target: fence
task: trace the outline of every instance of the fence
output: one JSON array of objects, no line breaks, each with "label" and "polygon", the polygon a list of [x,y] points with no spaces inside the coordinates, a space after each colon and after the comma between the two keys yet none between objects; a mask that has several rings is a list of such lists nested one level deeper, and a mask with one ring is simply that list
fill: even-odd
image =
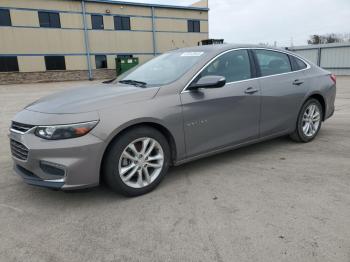
[{"label": "fence", "polygon": [[345,44],[341,44],[324,44],[320,45],[298,46],[288,48],[288,50],[292,51],[301,56],[320,66],[325,69],[328,70],[337,75],[350,75],[350,43]]}]

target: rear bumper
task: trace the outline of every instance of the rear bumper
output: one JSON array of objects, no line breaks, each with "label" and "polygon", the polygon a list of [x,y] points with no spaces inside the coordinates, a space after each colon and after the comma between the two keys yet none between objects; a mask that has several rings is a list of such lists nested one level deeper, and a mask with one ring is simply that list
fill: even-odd
[{"label": "rear bumper", "polygon": [[335,109],[334,105],[333,108],[329,110],[328,111],[326,115],[325,114],[325,119],[323,120],[326,120],[334,115]]},{"label": "rear bumper", "polygon": [[333,85],[329,88],[328,88],[324,94],[326,105],[324,117],[324,120],[326,120],[334,115],[335,109],[336,90],[336,85]]}]

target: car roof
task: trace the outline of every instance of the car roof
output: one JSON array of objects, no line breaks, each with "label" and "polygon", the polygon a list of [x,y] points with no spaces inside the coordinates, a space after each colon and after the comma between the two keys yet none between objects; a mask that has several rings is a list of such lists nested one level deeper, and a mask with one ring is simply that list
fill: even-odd
[{"label": "car roof", "polygon": [[279,51],[287,52],[289,51],[283,49],[262,45],[240,44],[217,44],[215,45],[207,45],[192,47],[182,48],[174,50],[172,51],[185,52],[202,52],[200,51],[211,53],[219,53],[227,50],[241,48],[261,48],[274,50]]}]

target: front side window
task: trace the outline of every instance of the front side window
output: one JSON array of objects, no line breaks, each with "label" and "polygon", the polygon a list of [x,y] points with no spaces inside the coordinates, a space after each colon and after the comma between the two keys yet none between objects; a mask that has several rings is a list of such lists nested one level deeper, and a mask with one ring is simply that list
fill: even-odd
[{"label": "front side window", "polygon": [[13,25],[11,24],[11,20],[10,13],[8,9],[0,9],[0,26],[9,26]]},{"label": "front side window", "polygon": [[100,69],[107,68],[107,60],[106,55],[96,55],[95,58],[96,65],[96,69]]},{"label": "front side window", "polygon": [[226,78],[226,82],[232,82],[237,81],[246,80],[251,78],[251,71],[249,57],[247,50],[235,50],[222,55],[217,58],[203,70],[197,78],[198,80],[202,77],[210,75],[224,76]]},{"label": "front side window", "polygon": [[92,29],[96,29],[99,30],[104,29],[104,27],[103,16],[101,15],[91,15],[91,16]]},{"label": "front side window", "polygon": [[280,52],[267,50],[262,50],[258,49],[260,50],[254,50],[255,53],[258,61],[258,64],[260,68],[261,76],[266,76],[284,73],[290,72],[292,71],[291,66],[288,55]]},{"label": "front side window", "polygon": [[60,20],[60,16],[59,13],[53,12],[44,12],[40,11],[39,13],[38,11],[40,27],[55,28],[61,28]]},{"label": "front side window", "polygon": [[115,16],[114,19],[115,30],[131,30],[130,21],[130,17],[124,16]]},{"label": "front side window", "polygon": [[144,82],[147,86],[152,86],[163,85],[168,84],[175,81],[185,74],[189,70],[197,63],[198,63],[203,56],[205,56],[205,52],[181,52],[177,51],[175,52],[166,53],[155,58],[141,65],[135,69],[127,72],[119,77],[116,81],[122,81],[131,80],[135,81]]},{"label": "front side window", "polygon": [[0,72],[18,72],[19,70],[17,57],[15,56],[11,56],[9,57],[0,57]]},{"label": "front side window", "polygon": [[63,56],[45,56],[45,60],[46,70],[65,70],[66,68],[65,61],[65,57]]},{"label": "front side window", "polygon": [[188,32],[200,32],[200,21],[196,20],[188,20]]}]

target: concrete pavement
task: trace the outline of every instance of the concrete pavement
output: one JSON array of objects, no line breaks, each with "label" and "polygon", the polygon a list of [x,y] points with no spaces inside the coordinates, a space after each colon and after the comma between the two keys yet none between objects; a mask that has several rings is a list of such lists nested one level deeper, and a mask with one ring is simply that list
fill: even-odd
[{"label": "concrete pavement", "polygon": [[286,138],[281,138],[204,159],[171,169],[168,175],[154,192],[138,198],[128,199],[117,195],[104,187],[68,193],[29,186],[12,174],[12,165],[7,137],[7,129],[13,114],[35,99],[53,92],[92,82],[80,82],[0,86],[0,257],[0,261],[189,261],[270,261],[328,261],[350,261],[350,78],[338,77],[338,92],[335,115],[323,125],[319,135],[311,144],[297,144]]}]

